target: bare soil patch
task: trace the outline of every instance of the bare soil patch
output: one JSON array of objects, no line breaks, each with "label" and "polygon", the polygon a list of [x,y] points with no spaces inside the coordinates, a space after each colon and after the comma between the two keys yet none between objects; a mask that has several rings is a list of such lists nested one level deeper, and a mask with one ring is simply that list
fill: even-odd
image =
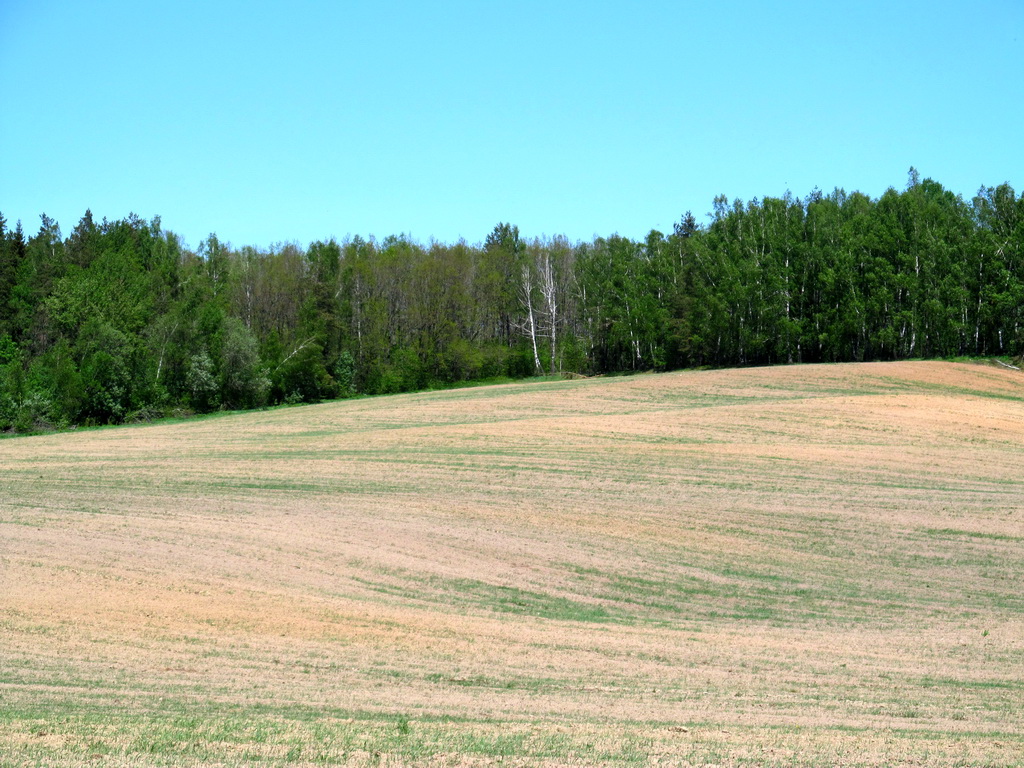
[{"label": "bare soil patch", "polygon": [[1024,747],[1024,592],[1024,373],[983,365],[917,362],[707,371],[504,386],[358,400],[200,420],[0,441],[0,765],[484,765],[498,760],[511,765],[1020,765]]}]

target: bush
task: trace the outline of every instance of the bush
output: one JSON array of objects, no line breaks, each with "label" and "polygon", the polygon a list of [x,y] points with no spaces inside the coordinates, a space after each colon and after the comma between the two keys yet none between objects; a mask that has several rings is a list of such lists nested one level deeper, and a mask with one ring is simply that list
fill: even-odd
[{"label": "bush", "polygon": [[207,412],[215,408],[218,385],[213,369],[213,364],[208,354],[204,351],[190,357],[185,379],[189,403],[198,413]]},{"label": "bush", "polygon": [[20,433],[29,433],[54,430],[55,426],[50,416],[52,404],[46,394],[38,390],[31,390],[21,402],[15,411],[13,423],[13,429]]},{"label": "bush", "polygon": [[333,367],[333,374],[338,390],[338,397],[350,397],[356,393],[356,367],[354,358],[347,350],[340,353]]},{"label": "bush", "polygon": [[223,324],[221,334],[221,358],[220,378],[221,404],[229,408],[244,408],[261,407],[266,404],[271,382],[262,367],[257,350],[258,346],[255,338],[242,322],[236,318],[228,317]]},{"label": "bush", "polygon": [[85,324],[80,334],[76,350],[81,359],[80,369],[82,385],[81,414],[88,423],[116,423],[121,421],[131,406],[131,380],[130,369],[126,356],[129,352],[129,341],[125,335],[111,326],[94,319]]},{"label": "bush", "polygon": [[468,341],[463,339],[456,339],[440,354],[441,369],[440,374],[446,382],[455,382],[471,380],[480,377],[484,366],[484,355]]},{"label": "bush", "polygon": [[314,402],[337,396],[339,388],[334,379],[327,371],[322,358],[322,349],[319,344],[310,342],[296,350],[275,369],[271,377],[271,396],[275,401],[296,402]]}]

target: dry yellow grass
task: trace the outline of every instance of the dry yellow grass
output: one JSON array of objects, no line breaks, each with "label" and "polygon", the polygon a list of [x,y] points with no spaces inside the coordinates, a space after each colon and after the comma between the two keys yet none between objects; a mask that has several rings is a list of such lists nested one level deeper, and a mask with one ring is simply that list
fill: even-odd
[{"label": "dry yellow grass", "polygon": [[1021,765],[1024,752],[1024,485],[1024,373],[979,365],[916,362],[695,372],[504,386],[361,400],[165,424],[0,441],[0,765],[484,765],[668,764],[673,765]]}]

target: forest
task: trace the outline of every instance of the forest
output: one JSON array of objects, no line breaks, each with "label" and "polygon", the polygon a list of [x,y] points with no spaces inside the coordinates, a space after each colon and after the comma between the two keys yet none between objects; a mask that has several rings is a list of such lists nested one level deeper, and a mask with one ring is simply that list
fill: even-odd
[{"label": "forest", "polygon": [[720,195],[703,223],[687,212],[668,234],[653,230],[640,242],[614,234],[587,242],[525,237],[514,224],[498,223],[481,243],[421,243],[399,235],[237,249],[211,234],[193,251],[157,217],[96,221],[88,209],[66,238],[46,214],[34,236],[0,216],[0,432],[29,432],[440,387],[464,382],[574,373],[585,375],[692,367],[1018,355],[1024,351],[1024,202],[1009,184],[982,188],[969,202],[911,169],[905,190],[889,189],[877,199],[840,190],[732,202]]}]

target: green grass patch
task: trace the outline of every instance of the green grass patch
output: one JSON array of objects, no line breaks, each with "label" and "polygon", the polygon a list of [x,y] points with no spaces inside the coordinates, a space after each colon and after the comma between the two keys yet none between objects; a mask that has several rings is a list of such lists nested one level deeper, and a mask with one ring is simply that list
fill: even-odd
[{"label": "green grass patch", "polygon": [[951,528],[931,528],[923,530],[929,536],[944,538],[963,538],[983,540],[1019,542],[1024,541],[1024,536],[1016,536],[1005,534],[971,531]]}]

